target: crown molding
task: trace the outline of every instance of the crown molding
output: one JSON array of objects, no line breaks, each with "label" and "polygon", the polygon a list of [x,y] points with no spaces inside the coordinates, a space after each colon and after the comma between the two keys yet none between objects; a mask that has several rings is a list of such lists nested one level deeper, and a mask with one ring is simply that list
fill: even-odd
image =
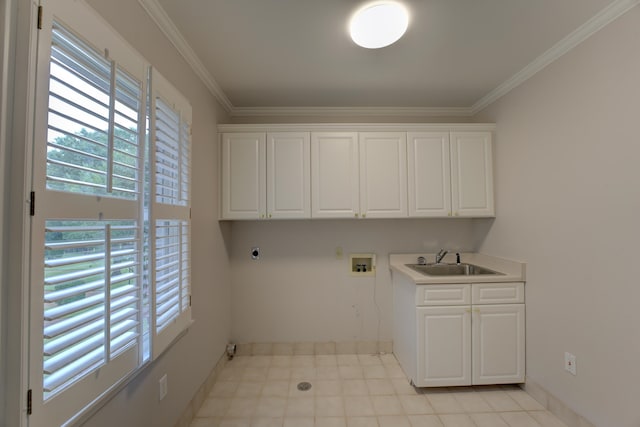
[{"label": "crown molding", "polygon": [[469,107],[301,107],[235,107],[182,35],[157,0],[137,0],[170,41],[228,113],[233,117],[244,117],[251,116],[258,117],[293,116],[300,117],[323,116],[350,116],[401,117],[470,117],[476,114],[527,80],[613,21],[640,3],[640,0],[616,0],[526,66]]},{"label": "crown molding", "polygon": [[294,131],[301,132],[341,131],[362,132],[438,132],[461,131],[493,132],[496,128],[495,123],[354,123],[351,122],[347,123],[301,123],[297,124],[281,123],[255,124],[218,124],[217,128],[219,132],[259,132],[263,133],[274,132],[290,132]]},{"label": "crown molding", "polygon": [[231,113],[234,108],[231,102],[197,55],[159,3],[155,0],[137,0],[143,8],[191,67],[196,74],[202,81],[227,112]]},{"label": "crown molding", "polygon": [[518,72],[483,97],[470,107],[471,115],[476,114],[530,78],[550,64],[565,54],[613,21],[640,3],[640,0],[616,0],[593,17],[557,43]]},{"label": "crown molding", "polygon": [[454,117],[471,117],[471,109],[466,107],[451,107],[445,108],[433,107],[234,107],[230,115],[237,117],[244,116],[253,116],[257,117],[262,116],[292,116],[299,117],[322,116],[370,116],[381,117],[385,116],[392,117],[441,117],[445,116]]}]

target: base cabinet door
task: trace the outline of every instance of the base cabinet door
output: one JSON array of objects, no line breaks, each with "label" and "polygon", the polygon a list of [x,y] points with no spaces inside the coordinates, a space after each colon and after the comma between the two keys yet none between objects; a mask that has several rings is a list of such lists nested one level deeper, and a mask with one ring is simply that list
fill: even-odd
[{"label": "base cabinet door", "polygon": [[518,383],[524,382],[525,364],[525,304],[502,304],[500,305],[487,305],[473,306],[472,338],[472,362],[473,384],[485,384]]},{"label": "base cabinet door", "polygon": [[417,307],[418,370],[417,371],[416,386],[425,387],[467,385],[471,384],[471,311],[470,306],[449,306],[445,307]]}]

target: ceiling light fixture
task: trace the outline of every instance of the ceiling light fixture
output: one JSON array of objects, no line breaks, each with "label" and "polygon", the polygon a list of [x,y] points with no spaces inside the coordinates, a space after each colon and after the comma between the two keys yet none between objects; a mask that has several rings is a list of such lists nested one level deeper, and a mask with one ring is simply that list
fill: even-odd
[{"label": "ceiling light fixture", "polygon": [[381,48],[392,44],[401,38],[405,32],[408,26],[409,16],[407,9],[401,4],[395,1],[376,1],[366,5],[357,11],[352,17],[350,23],[350,33],[351,37],[355,43],[364,48],[373,49]]}]

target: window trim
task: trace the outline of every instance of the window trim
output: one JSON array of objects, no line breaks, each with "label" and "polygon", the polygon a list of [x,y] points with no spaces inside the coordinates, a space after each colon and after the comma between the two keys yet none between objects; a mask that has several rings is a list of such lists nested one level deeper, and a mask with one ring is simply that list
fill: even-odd
[{"label": "window trim", "polygon": [[[152,281],[155,281],[156,221],[163,220],[171,220],[186,221],[188,228],[188,267],[189,283],[191,279],[191,261],[192,257],[191,242],[191,187],[193,178],[191,172],[191,155],[187,165],[189,172],[187,199],[185,204],[171,204],[158,201],[156,195],[157,191],[156,184],[156,146],[157,136],[156,111],[157,105],[156,100],[159,98],[179,116],[179,127],[177,131],[181,136],[183,122],[188,127],[188,150],[191,151],[191,135],[192,109],[187,99],[165,78],[156,70],[152,68],[150,87],[150,111],[154,112],[151,116],[149,138],[149,161],[151,172],[149,229],[150,233],[149,239],[151,251],[150,256],[152,265],[151,274]],[[176,340],[193,322],[190,302],[186,310],[181,311],[171,323],[161,331],[157,331],[155,311],[156,299],[156,289],[153,285],[151,297],[152,315],[151,324],[152,344],[151,349],[152,359],[156,359],[173,344]],[[182,174],[182,164],[179,157],[178,164],[179,164],[178,175]],[[181,153],[183,141],[179,141],[178,151]],[[178,186],[178,198],[180,201],[181,190],[181,186]],[[190,282],[187,286],[190,299],[191,289]],[[179,274],[182,275],[182,267]]]},{"label": "window trim", "polygon": [[[137,144],[138,172],[138,185],[142,184],[143,156],[145,145],[146,102],[148,63],[120,38],[102,19],[97,13],[83,2],[64,0],[51,0],[43,10],[42,29],[38,34],[37,66],[35,114],[33,148],[33,180],[32,187],[36,194],[38,204],[31,220],[31,255],[29,264],[30,272],[30,309],[27,314],[30,321],[28,365],[28,384],[32,400],[32,414],[28,415],[30,425],[68,424],[70,420],[89,408],[105,393],[131,374],[139,371],[142,363],[142,338],[135,339],[134,347],[117,356],[105,359],[92,375],[82,375],[77,381],[71,382],[56,394],[45,395],[42,345],[44,341],[42,330],[43,321],[44,271],[41,263],[44,258],[45,220],[91,219],[98,220],[104,216],[107,220],[130,219],[136,221],[140,248],[142,228],[140,209],[143,197],[139,196],[134,200],[115,199],[110,197],[99,198],[47,189],[47,167],[48,149],[44,142],[49,140],[50,70],[54,22],[72,33],[87,46],[78,45],[79,52],[89,48],[97,53],[104,52],[112,74],[119,66],[135,78],[140,85],[137,116],[138,126]],[[105,295],[103,321],[107,322],[112,311],[109,305],[110,286]],[[141,297],[142,287],[142,273],[136,283],[136,294]],[[109,102],[109,111],[115,111],[116,102]],[[102,345],[110,346],[111,342],[107,334]],[[109,92],[109,98],[113,99],[115,88]],[[118,79],[114,74],[110,81],[114,82]],[[112,133],[114,128],[110,125],[107,132]],[[141,251],[137,263],[142,264]],[[110,112],[109,116],[110,124],[114,113]],[[139,316],[142,311],[137,303]],[[104,285],[109,286],[107,277]],[[105,346],[105,358],[108,353]]]},{"label": "window trim", "polygon": [[[48,82],[49,76],[50,38],[42,35],[52,26],[44,24],[44,29],[36,34],[35,27],[32,27],[33,57],[29,63],[33,65],[34,72],[32,76],[37,95],[28,98],[27,102],[33,102],[34,118],[24,119],[33,126],[34,132],[33,136],[27,139],[30,143],[25,147],[27,152],[33,151],[33,161],[25,161],[25,172],[33,171],[34,178],[23,181],[26,188],[34,188],[40,186],[37,195],[39,207],[45,203],[44,190],[46,181],[42,179],[43,173],[38,176],[38,166],[46,164],[46,154],[37,156],[37,141],[44,140],[41,136],[46,133],[48,96],[48,85],[42,82]],[[95,33],[100,33],[100,40],[114,39],[124,48],[123,61],[143,64],[144,76],[140,81],[146,85],[148,80],[150,65],[143,57],[132,48],[94,10],[83,1],[59,0],[48,0],[44,15],[45,21],[53,15],[64,4],[74,4],[71,13],[82,17],[79,25],[68,25],[66,20],[62,21],[67,28],[71,27],[76,34],[83,34],[83,40]],[[24,276],[22,291],[22,299],[24,303],[23,318],[21,325],[25,330],[22,351],[26,357],[25,362],[20,364],[24,368],[20,370],[23,381],[20,389],[25,393],[20,393],[19,400],[26,404],[26,391],[35,382],[42,381],[42,377],[29,372],[33,365],[32,356],[28,351],[29,343],[32,339],[28,324],[33,323],[34,304],[32,299],[28,295],[32,286],[38,286],[30,276],[33,270],[33,256],[28,254],[34,247],[32,231],[28,225],[28,216],[25,220],[26,227],[22,228],[24,238],[23,242],[24,246],[22,269]],[[93,415],[107,402],[118,393],[131,381],[153,364],[154,360],[188,332],[188,328],[192,322],[189,309],[188,322],[178,331],[161,352],[143,362],[142,357],[143,350],[138,351],[141,355],[135,368],[131,371],[100,392],[95,398],[65,421],[63,425],[75,425],[86,421]],[[147,107],[139,114],[145,119],[141,121],[141,128],[143,149],[150,149],[150,143],[144,143],[145,135],[144,124],[147,117],[147,110],[153,118],[153,113]],[[142,181],[137,220],[141,223],[146,219],[143,210],[143,198],[146,184]],[[20,423],[26,423],[28,418],[31,426],[38,422],[33,416],[27,417],[24,411],[20,411]],[[185,111],[189,110],[189,123],[190,125],[191,108],[186,98],[176,91],[180,103],[186,104]],[[143,99],[148,102],[151,88],[145,87]],[[127,210],[124,203],[119,203],[115,200],[114,204],[122,206],[117,211]],[[86,19],[90,16],[95,18],[99,23],[100,28],[96,28],[96,23]],[[108,52],[112,57],[119,49],[111,48]],[[86,212],[93,215],[97,212],[87,207]],[[53,204],[53,210],[60,210],[60,206]],[[151,346],[155,341],[151,332],[150,334]],[[144,160],[140,166],[144,171]],[[36,9],[31,3],[31,11]],[[155,76],[160,76],[154,69]],[[48,44],[49,48],[42,49]],[[193,256],[190,252],[189,260]],[[38,310],[42,312],[42,305]],[[190,174],[189,185],[192,179]],[[37,51],[34,45],[38,45]],[[34,351],[38,351],[37,345]]]}]

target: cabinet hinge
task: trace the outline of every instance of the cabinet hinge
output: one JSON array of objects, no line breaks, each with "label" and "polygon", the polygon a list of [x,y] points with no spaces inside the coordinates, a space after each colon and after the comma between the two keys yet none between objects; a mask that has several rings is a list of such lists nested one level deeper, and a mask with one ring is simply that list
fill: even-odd
[{"label": "cabinet hinge", "polygon": [[29,202],[30,206],[30,216],[34,216],[35,214],[35,193],[36,192],[32,191],[30,193],[30,198]]},{"label": "cabinet hinge", "polygon": [[32,391],[30,388],[27,392],[27,415],[31,415],[32,413]]},{"label": "cabinet hinge", "polygon": [[42,29],[43,27],[43,6],[38,6],[37,26],[38,29]]}]

